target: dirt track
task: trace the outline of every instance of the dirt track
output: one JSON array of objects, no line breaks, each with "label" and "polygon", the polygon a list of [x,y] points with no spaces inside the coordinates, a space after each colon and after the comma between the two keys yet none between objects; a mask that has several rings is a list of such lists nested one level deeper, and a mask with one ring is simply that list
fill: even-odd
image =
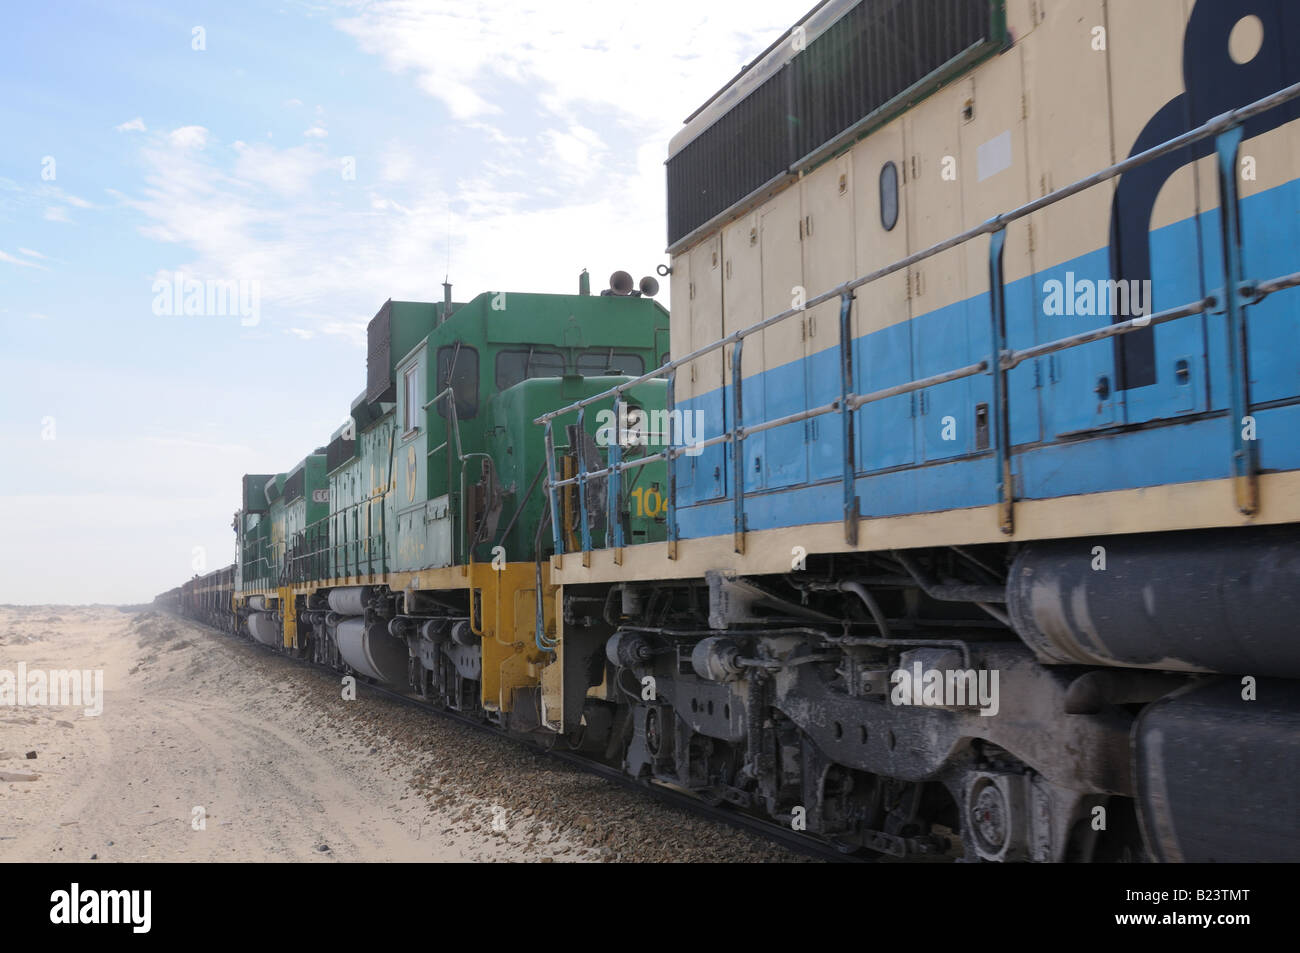
[{"label": "dirt track", "polygon": [[796,859],[786,852],[731,829],[703,821],[552,762],[513,744],[364,693],[357,701],[343,701],[338,680],[173,617],[149,611],[135,616],[110,607],[0,607],[0,670],[102,669],[104,711],[96,718],[77,708],[0,705],[0,778],[37,776],[35,780],[0,780],[0,860],[201,861],[719,860],[763,861]]}]

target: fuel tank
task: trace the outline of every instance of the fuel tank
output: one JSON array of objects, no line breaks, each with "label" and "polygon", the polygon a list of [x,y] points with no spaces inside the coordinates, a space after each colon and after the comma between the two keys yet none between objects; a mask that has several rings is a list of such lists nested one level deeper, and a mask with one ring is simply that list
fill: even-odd
[{"label": "fuel tank", "polygon": [[254,612],[248,616],[248,626],[251,633],[258,642],[271,646],[281,646],[284,642],[279,624],[275,621],[270,613],[262,612]]},{"label": "fuel tank", "polygon": [[405,641],[395,638],[388,633],[386,624],[378,621],[367,625],[361,617],[346,619],[338,623],[335,630],[335,637],[339,651],[345,661],[357,672],[380,681],[395,684],[403,684],[407,681],[409,652]]},{"label": "fuel tank", "polygon": [[1008,610],[1014,628],[1044,664],[1081,664],[1300,678],[1300,532],[1291,526],[1249,528],[1030,542],[1016,555],[1007,585]]},{"label": "fuel tank", "polygon": [[328,603],[331,610],[341,615],[348,616],[359,616],[364,614],[366,604],[371,596],[371,587],[344,587],[331,590],[328,596]]},{"label": "fuel tank", "polygon": [[1133,726],[1133,749],[1138,810],[1144,839],[1154,858],[1163,862],[1295,862],[1300,856],[1300,683],[1276,679],[1247,680],[1227,677],[1201,680],[1146,707]]}]

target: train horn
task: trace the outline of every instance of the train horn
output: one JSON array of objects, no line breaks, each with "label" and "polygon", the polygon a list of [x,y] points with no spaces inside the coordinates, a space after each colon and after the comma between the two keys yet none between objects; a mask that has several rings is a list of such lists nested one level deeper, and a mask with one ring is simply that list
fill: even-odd
[{"label": "train horn", "polygon": [[642,295],[646,297],[653,297],[659,292],[660,288],[659,282],[652,276],[645,276],[640,280],[639,289]]},{"label": "train horn", "polygon": [[610,278],[610,290],[614,295],[623,296],[629,295],[633,289],[633,281],[632,277],[628,272],[619,270],[613,273]]}]

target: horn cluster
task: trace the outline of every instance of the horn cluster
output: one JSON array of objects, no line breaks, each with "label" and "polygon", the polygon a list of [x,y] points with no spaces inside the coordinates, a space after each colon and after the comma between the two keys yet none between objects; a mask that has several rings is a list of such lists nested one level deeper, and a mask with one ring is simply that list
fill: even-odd
[{"label": "horn cluster", "polygon": [[659,291],[660,285],[656,278],[647,275],[641,279],[638,286],[634,288],[632,275],[624,270],[614,271],[609,280],[609,288],[601,293],[610,296],[654,297]]}]

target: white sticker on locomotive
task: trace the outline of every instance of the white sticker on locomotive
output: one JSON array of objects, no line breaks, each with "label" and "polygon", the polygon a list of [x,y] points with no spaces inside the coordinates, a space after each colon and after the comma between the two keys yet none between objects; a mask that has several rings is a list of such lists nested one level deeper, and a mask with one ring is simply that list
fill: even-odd
[{"label": "white sticker on locomotive", "polygon": [[977,179],[981,182],[1009,168],[1012,163],[1012,143],[1011,134],[1008,130],[979,146],[977,150]]}]

